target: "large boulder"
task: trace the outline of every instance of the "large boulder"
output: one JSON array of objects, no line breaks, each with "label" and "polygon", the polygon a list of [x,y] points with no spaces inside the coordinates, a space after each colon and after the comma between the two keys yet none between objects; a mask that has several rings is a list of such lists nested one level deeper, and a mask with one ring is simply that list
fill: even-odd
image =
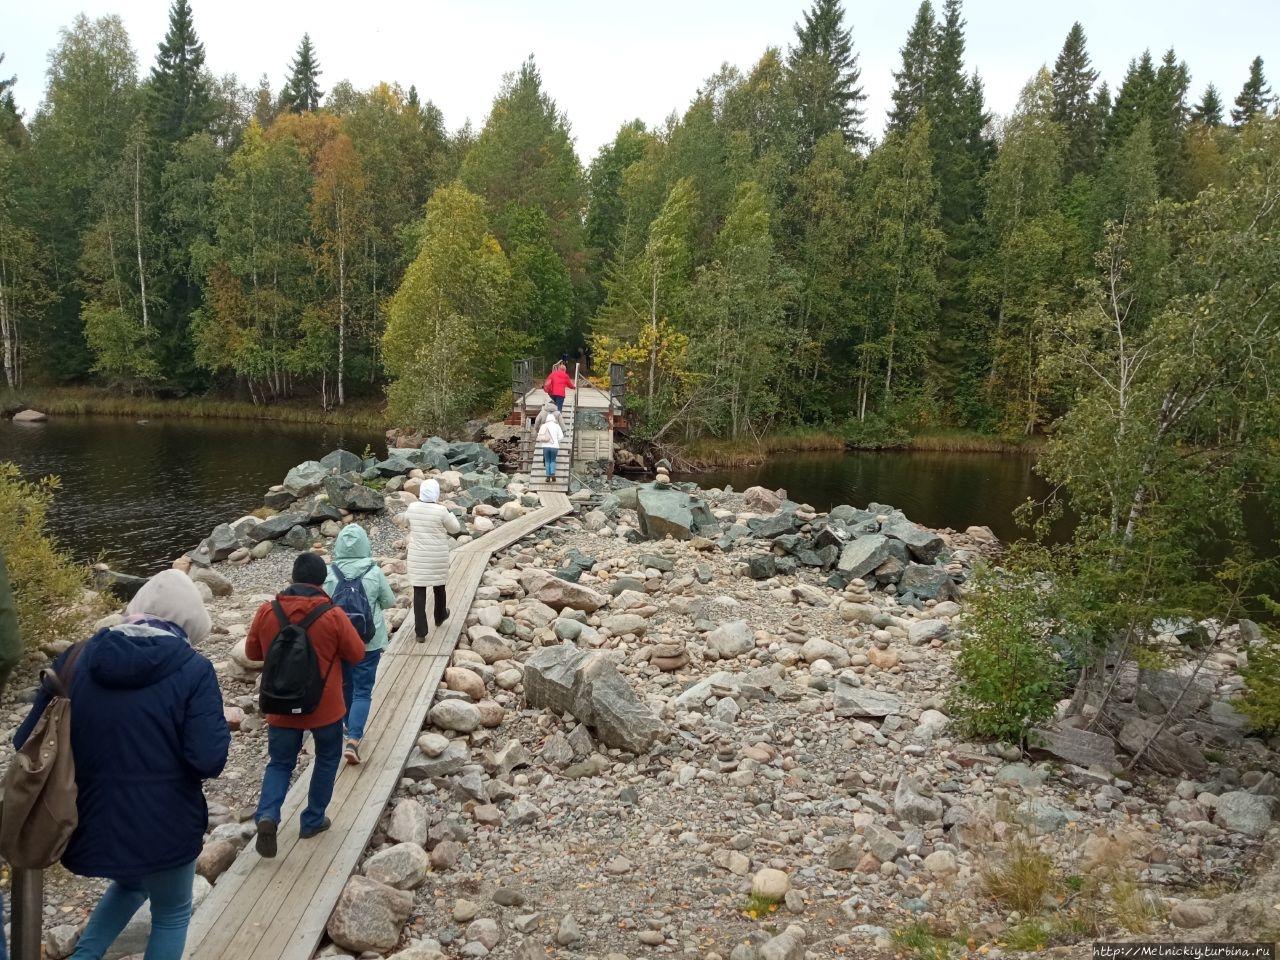
[{"label": "large boulder", "polygon": [[899,592],[910,592],[919,598],[941,600],[951,598],[954,593],[954,585],[946,568],[912,562],[906,565],[899,581]]},{"label": "large boulder", "polygon": [[348,880],[330,917],[326,929],[331,939],[342,948],[358,954],[368,951],[387,953],[399,943],[402,926],[412,913],[414,902],[413,892],[399,890],[363,876],[353,876]]},{"label": "large boulder", "polygon": [[47,421],[48,417],[42,412],[32,409],[25,409],[13,415],[12,420],[17,423],[35,423]]},{"label": "large boulder", "polygon": [[212,562],[220,562],[225,560],[237,549],[244,545],[229,524],[224,523],[216,526],[208,538],[201,543],[200,548],[206,552]]},{"label": "large boulder", "polygon": [[[516,498],[512,493],[500,486],[493,484],[476,486],[467,491],[470,497],[475,501],[492,507],[499,508],[508,503],[513,502]],[[489,477],[490,481],[495,478]]]},{"label": "large boulder", "polygon": [[385,478],[406,475],[417,465],[414,461],[419,458],[411,459],[407,456],[393,452],[387,459],[377,462],[375,468],[381,477]]},{"label": "large boulder", "polygon": [[723,659],[731,659],[752,651],[755,647],[754,631],[745,621],[736,620],[722,624],[708,634],[706,638],[708,644]]},{"label": "large boulder", "polygon": [[210,568],[194,567],[189,572],[190,579],[194,582],[202,582],[209,586],[210,590],[215,597],[224,597],[231,596],[234,591],[232,582],[220,573]]},{"label": "large boulder", "polygon": [[285,510],[294,504],[299,499],[294,493],[286,489],[280,489],[278,490],[270,490],[264,495],[263,502],[266,507],[273,510]]},{"label": "large boulder", "polygon": [[305,513],[290,511],[269,518],[253,526],[247,533],[248,539],[254,543],[260,543],[264,541],[277,540],[285,536],[296,526],[305,525],[309,519]]},{"label": "large boulder", "polygon": [[1203,754],[1194,746],[1166,730],[1160,730],[1158,723],[1139,717],[1132,717],[1122,725],[1117,740],[1122,748],[1134,754],[1143,751],[1142,762],[1157,772],[1169,776],[1186,776],[1195,778],[1208,771],[1208,764]]},{"label": "large boulder", "polygon": [[365,876],[372,880],[400,890],[416,889],[425,879],[430,869],[429,857],[425,849],[416,843],[399,843],[378,852],[367,860],[364,867]]},{"label": "large boulder", "polygon": [[375,512],[385,508],[385,497],[381,492],[365,485],[354,483],[344,477],[327,477],[323,484],[331,504],[339,509],[355,512]]},{"label": "large boulder", "polygon": [[945,547],[945,543],[939,535],[932,531],[903,519],[896,518],[880,526],[880,533],[903,542],[914,559],[922,564],[932,564],[940,557]]},{"label": "large boulder", "polygon": [[746,505],[750,510],[763,514],[776,512],[787,498],[785,491],[771,491],[761,486],[753,486],[746,489],[743,494]]},{"label": "large boulder", "polygon": [[651,540],[661,540],[668,536],[678,540],[689,540],[694,534],[694,519],[692,509],[692,499],[688,494],[673,488],[659,489],[651,487],[640,487],[637,494],[637,507],[641,535]]},{"label": "large boulder", "polygon": [[842,550],[837,565],[838,571],[848,579],[864,578],[895,554],[888,538],[879,534],[870,534],[859,538],[845,545]]},{"label": "large boulder", "polygon": [[763,539],[774,539],[785,535],[797,533],[805,523],[799,519],[794,511],[784,509],[768,517],[749,519],[746,525],[756,537]]},{"label": "large boulder", "polygon": [[284,484],[285,489],[292,493],[297,497],[301,497],[319,490],[329,471],[317,461],[307,461],[292,468],[285,477]]},{"label": "large boulder", "polygon": [[537,600],[558,611],[568,608],[592,613],[608,604],[610,598],[606,595],[583,585],[571,582],[541,570],[529,570],[521,577],[522,585],[529,597]]},{"label": "large boulder", "polygon": [[1214,808],[1214,818],[1219,825],[1233,832],[1256,838],[1264,836],[1271,822],[1271,799],[1243,791],[1232,791],[1219,796]]},{"label": "large boulder", "polygon": [[943,812],[943,804],[940,800],[925,793],[925,788],[905,774],[900,777],[895,792],[893,804],[894,812],[901,821],[924,826],[941,820]]},{"label": "large boulder", "polygon": [[852,685],[841,681],[836,686],[834,693],[834,709],[836,717],[849,717],[878,719],[903,713],[905,708],[902,699],[895,694]]},{"label": "large boulder", "polygon": [[[500,463],[500,458],[496,453],[483,444],[475,442],[450,443],[443,451],[450,465],[455,468],[460,468],[464,465],[477,466],[487,465],[497,467]],[[424,443],[423,450],[428,449]]]},{"label": "large boulder", "polygon": [[570,644],[541,648],[525,664],[524,683],[526,699],[532,706],[549,709],[559,713],[568,712],[591,727],[599,740],[608,746],[637,753],[645,753],[664,732],[664,724],[637,696],[609,658],[601,653],[587,653]]},{"label": "large boulder", "polygon": [[343,449],[336,449],[320,459],[319,464],[327,470],[341,474],[352,473],[361,471],[363,464],[362,459],[355,454]]},{"label": "large boulder", "polygon": [[1084,768],[1095,767],[1110,771],[1117,768],[1114,741],[1108,736],[1070,727],[1032,728],[1028,737],[1028,745],[1033,753],[1044,753]]},{"label": "large boulder", "polygon": [[147,581],[147,579],[111,570],[106,564],[100,563],[94,565],[92,572],[92,582],[95,589],[99,591],[109,591],[121,600],[130,601]]}]

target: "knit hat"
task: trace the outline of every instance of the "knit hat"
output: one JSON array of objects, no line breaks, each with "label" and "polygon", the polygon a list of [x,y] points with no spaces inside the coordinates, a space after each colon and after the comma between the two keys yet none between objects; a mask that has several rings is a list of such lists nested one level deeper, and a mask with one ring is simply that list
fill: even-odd
[{"label": "knit hat", "polygon": [[427,479],[422,482],[419,492],[419,500],[424,503],[436,503],[439,499],[440,493],[440,489],[438,481],[434,479]]},{"label": "knit hat", "polygon": [[181,627],[192,644],[201,643],[209,636],[211,621],[198,590],[186,573],[175,569],[168,569],[150,578],[135,595],[128,605],[127,614],[131,616],[147,616],[167,621]]},{"label": "knit hat", "polygon": [[308,584],[316,586],[322,586],[327,578],[328,568],[325,562],[319,555],[312,551],[304,551],[296,557],[292,570],[292,579],[294,583]]}]

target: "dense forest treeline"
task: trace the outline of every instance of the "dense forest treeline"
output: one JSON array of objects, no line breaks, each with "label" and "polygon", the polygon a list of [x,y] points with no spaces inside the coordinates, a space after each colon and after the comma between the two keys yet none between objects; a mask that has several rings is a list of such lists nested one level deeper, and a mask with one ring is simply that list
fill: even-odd
[{"label": "dense forest treeline", "polygon": [[[215,391],[264,403],[305,396],[327,406],[386,392],[393,417],[407,426],[439,430],[502,399],[513,357],[556,354],[590,340],[596,359],[625,362],[647,436],[749,438],[792,423],[833,425],[862,440],[943,425],[1025,437],[1068,413],[1091,389],[1082,322],[1124,276],[1125,322],[1147,331],[1188,295],[1187,252],[1206,237],[1187,226],[1223,215],[1251,170],[1269,169],[1277,154],[1275,103],[1258,57],[1233,101],[1210,85],[1195,99],[1188,67],[1173,50],[1136,57],[1114,92],[1091,67],[1084,30],[1074,25],[1052,67],[1033,72],[1012,115],[995,119],[986,108],[980,74],[966,61],[961,0],[922,4],[903,46],[886,128],[865,115],[857,50],[838,0],[814,0],[784,47],[770,48],[746,72],[727,65],[707,80],[685,111],[654,130],[633,120],[583,169],[569,127],[530,59],[505,79],[483,128],[448,130],[441,112],[412,87],[320,88],[320,59],[304,36],[281,91],[210,74],[187,0],[173,0],[168,31],[145,78],[120,18],[75,19],[51,53],[44,101],[31,118],[18,115],[9,79],[0,83],[0,335],[7,386],[86,382],[162,394]],[[1254,242],[1253,226],[1241,221],[1237,241]]]}]

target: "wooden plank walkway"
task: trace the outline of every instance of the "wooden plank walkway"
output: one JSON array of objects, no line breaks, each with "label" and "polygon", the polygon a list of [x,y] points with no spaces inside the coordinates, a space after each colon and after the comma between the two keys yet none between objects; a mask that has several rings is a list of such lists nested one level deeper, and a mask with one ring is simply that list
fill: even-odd
[{"label": "wooden plank walkway", "polygon": [[362,751],[365,760],[359,766],[341,766],[328,812],[333,825],[329,831],[305,842],[298,837],[298,817],[305,803],[310,777],[309,767],[297,780],[283,805],[276,858],[263,860],[250,844],[220,879],[192,919],[186,956],[192,960],[309,960],[318,947],[333,907],[367,846],[423,726],[491,555],[572,511],[567,495],[543,492],[543,506],[453,551],[447,588],[452,616],[421,644],[414,641],[412,617],[406,618],[387,648],[380,665]]}]

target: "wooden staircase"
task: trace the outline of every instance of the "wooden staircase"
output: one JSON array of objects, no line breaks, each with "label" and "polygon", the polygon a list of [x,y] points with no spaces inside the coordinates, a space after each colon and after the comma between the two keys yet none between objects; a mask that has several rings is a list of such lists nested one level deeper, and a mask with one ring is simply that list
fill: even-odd
[{"label": "wooden staircase", "polygon": [[[556,459],[556,471],[553,479],[547,478],[542,451],[537,447],[536,434],[532,427],[532,419],[526,417],[520,444],[520,460],[522,468],[531,478],[530,489],[539,493],[568,493],[570,476],[574,461],[575,445],[575,429],[577,402],[577,389],[568,393],[560,417],[564,429],[564,433]],[[575,366],[575,384],[578,378],[578,371]]]}]

